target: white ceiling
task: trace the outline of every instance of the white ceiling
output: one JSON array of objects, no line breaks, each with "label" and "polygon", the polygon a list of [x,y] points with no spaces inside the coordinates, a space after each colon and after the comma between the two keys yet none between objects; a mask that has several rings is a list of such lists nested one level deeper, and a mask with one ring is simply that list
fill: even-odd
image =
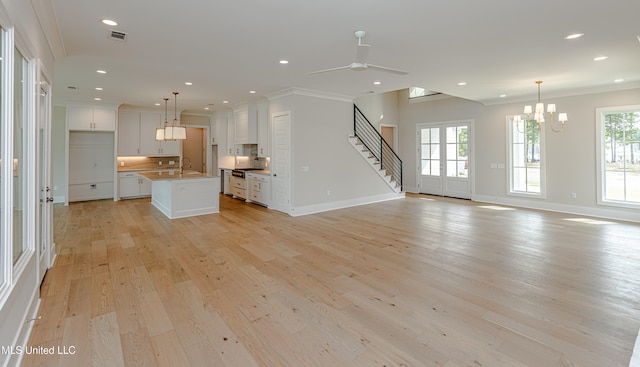
[{"label": "white ceiling", "polygon": [[[193,113],[207,113],[203,107],[212,106],[210,111],[243,102],[249,102],[289,87],[303,88],[354,97],[373,92],[377,93],[417,86],[486,104],[536,99],[535,80],[542,80],[542,98],[548,97],[640,87],[640,0],[587,1],[581,0],[540,0],[536,1],[478,0],[348,0],[301,1],[297,0],[236,0],[232,1],[176,0],[52,0],[66,57],[56,60],[54,91],[55,103],[95,103],[93,97],[102,97],[100,103],[148,108],[178,90],[178,107]],[[307,76],[312,71],[351,64],[355,56],[357,40],[352,33],[357,30],[366,30],[365,43],[372,45],[367,59],[370,63],[408,71],[408,75],[402,76],[373,70],[359,71],[346,70]],[[107,38],[110,29],[128,33],[127,42],[119,42]],[[570,41],[563,38],[575,32],[584,33],[584,37]],[[120,24],[112,28],[99,22],[106,17]],[[595,62],[593,57],[607,55],[607,60]],[[96,74],[97,69],[107,70],[107,75]],[[290,61],[286,66],[278,63],[282,58]],[[624,82],[614,83],[620,77]]]}]

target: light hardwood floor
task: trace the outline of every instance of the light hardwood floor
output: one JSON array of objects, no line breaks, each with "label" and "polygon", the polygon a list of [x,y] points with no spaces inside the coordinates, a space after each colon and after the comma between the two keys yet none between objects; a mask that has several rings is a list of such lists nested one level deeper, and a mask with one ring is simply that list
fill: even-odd
[{"label": "light hardwood floor", "polygon": [[22,366],[214,366],[229,367],[272,366],[441,366],[452,367],[541,366],[627,366],[640,323],[640,225],[602,220],[572,221],[574,215],[490,206],[467,201],[411,194],[403,199],[295,218],[222,196],[220,213],[170,221],[150,205],[149,199],[87,202],[55,207],[55,238],[59,251],[55,265],[49,270],[41,289],[41,319],[36,321],[28,346],[59,347],[76,354],[26,355]]}]

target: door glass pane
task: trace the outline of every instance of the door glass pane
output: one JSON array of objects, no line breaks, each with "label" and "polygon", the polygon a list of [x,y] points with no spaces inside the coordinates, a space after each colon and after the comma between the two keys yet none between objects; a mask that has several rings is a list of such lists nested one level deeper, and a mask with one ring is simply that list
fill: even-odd
[{"label": "door glass pane", "polygon": [[447,145],[446,149],[447,169],[447,177],[468,177],[468,147],[467,143],[468,139],[468,127],[465,126],[446,127],[446,137]]},{"label": "door glass pane", "polygon": [[421,175],[429,175],[440,176],[440,159],[439,128],[425,128],[420,131],[421,149]]},{"label": "door glass pane", "polygon": [[25,190],[26,184],[26,166],[25,162],[26,138],[26,89],[25,83],[27,70],[26,61],[22,56],[17,49],[15,49],[14,76],[14,110],[13,133],[13,221],[13,264],[17,261],[24,252],[26,248],[25,234],[26,220],[24,220],[26,207],[26,194]]},{"label": "door glass pane", "polygon": [[431,172],[430,174],[434,176],[440,176],[440,164],[439,160],[437,161],[432,160],[430,163],[431,165]]}]

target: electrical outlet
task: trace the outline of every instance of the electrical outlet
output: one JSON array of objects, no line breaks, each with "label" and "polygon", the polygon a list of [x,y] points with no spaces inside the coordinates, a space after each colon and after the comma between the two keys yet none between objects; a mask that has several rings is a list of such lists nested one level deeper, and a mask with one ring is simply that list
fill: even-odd
[{"label": "electrical outlet", "polygon": [[571,193],[571,198],[574,199],[578,198],[577,197],[577,194],[574,192]]},{"label": "electrical outlet", "polygon": [[329,196],[331,195],[331,191],[329,190],[328,189],[326,195]]},{"label": "electrical outlet", "polygon": [[162,166],[163,164],[163,162],[161,161],[159,161],[159,165]]},{"label": "electrical outlet", "polygon": [[124,167],[125,166],[125,162],[123,161],[121,161],[120,164],[120,166]]},{"label": "electrical outlet", "polygon": [[174,165],[175,163],[175,161],[171,160],[170,162],[169,160],[169,165]]}]

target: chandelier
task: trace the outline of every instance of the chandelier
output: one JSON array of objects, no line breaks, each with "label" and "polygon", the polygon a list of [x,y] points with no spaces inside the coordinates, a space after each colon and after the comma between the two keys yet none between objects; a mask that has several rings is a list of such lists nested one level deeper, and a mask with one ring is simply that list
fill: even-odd
[{"label": "chandelier", "polygon": [[182,126],[178,126],[179,124],[177,112],[177,98],[178,92],[173,92],[174,98],[174,118],[173,122],[171,126],[165,126],[164,131],[164,140],[182,140],[186,139],[186,128]]},{"label": "chandelier", "polygon": [[[540,91],[540,86],[543,81],[536,81],[538,88],[538,99],[534,112],[531,105],[526,105],[524,108],[524,112],[527,116],[525,122],[531,120],[531,114],[534,113],[534,119],[537,123],[539,132],[542,128],[542,125],[545,121],[544,103],[541,102]],[[549,126],[553,132],[559,132],[563,131],[565,122],[568,121],[567,113],[558,113],[558,121],[562,124],[559,129],[554,128],[553,114],[556,112],[556,108],[555,104],[547,104],[547,112],[549,116]],[[521,115],[515,115],[513,121],[518,126],[523,120]]]}]

